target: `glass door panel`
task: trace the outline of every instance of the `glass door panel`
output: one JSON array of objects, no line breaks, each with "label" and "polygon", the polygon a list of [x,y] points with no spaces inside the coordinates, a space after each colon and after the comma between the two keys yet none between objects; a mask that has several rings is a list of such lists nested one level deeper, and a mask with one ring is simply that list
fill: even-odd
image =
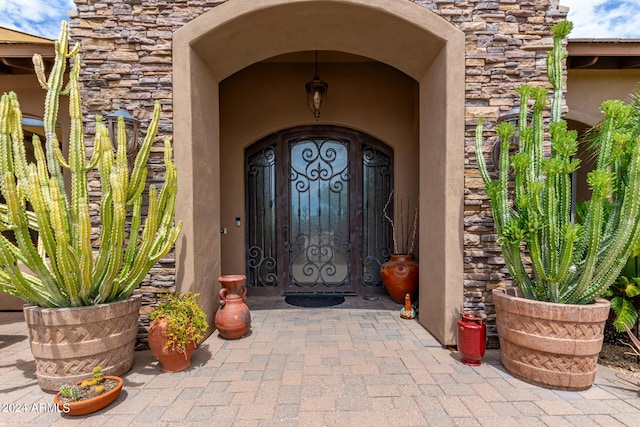
[{"label": "glass door panel", "polygon": [[351,291],[350,280],[351,267],[349,173],[349,147],[347,142],[330,139],[301,139],[290,144],[289,197],[289,251],[288,292],[304,292]]}]

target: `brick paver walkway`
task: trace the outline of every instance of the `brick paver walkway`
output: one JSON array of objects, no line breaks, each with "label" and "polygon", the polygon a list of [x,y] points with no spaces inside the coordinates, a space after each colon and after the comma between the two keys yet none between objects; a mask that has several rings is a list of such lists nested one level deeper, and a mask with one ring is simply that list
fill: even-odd
[{"label": "brick paver walkway", "polygon": [[173,374],[161,373],[158,363],[148,351],[136,352],[135,368],[125,376],[125,388],[115,403],[98,413],[81,417],[70,417],[51,411],[52,395],[41,392],[37,384],[25,326],[21,313],[0,313],[0,393],[2,405],[0,425],[123,425],[290,426],[509,426],[640,426],[640,378],[626,376],[599,365],[596,385],[584,392],[560,392],[537,387],[512,378],[501,366],[497,350],[488,350],[481,367],[470,367],[460,363],[458,354],[442,347],[417,321],[401,319],[398,314],[400,307],[384,297],[373,303],[354,297],[339,306],[328,308],[297,308],[286,305],[278,298],[249,298],[253,321],[251,334],[240,340],[226,341],[213,334],[195,353],[192,367],[187,371]]}]

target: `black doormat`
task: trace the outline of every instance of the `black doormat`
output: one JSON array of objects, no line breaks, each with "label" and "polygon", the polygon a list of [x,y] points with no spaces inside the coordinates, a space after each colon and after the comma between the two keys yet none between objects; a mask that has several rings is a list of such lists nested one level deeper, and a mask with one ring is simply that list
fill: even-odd
[{"label": "black doormat", "polygon": [[329,295],[320,295],[315,294],[311,295],[289,295],[285,297],[285,302],[291,305],[302,307],[327,307],[342,304],[345,300],[343,296]]}]

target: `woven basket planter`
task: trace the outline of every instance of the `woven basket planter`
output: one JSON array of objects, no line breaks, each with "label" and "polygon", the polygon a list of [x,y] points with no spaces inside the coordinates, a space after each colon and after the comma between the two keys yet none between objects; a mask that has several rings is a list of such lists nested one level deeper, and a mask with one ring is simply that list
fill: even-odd
[{"label": "woven basket planter", "polygon": [[609,314],[610,302],[601,298],[588,305],[559,304],[530,300],[515,296],[515,292],[509,292],[504,288],[493,290],[493,297],[496,309],[496,323],[500,341],[500,353],[502,363],[509,373],[527,382],[549,388],[575,391],[589,389],[595,380],[598,356],[602,348],[605,323]]},{"label": "woven basket planter", "polygon": [[87,377],[95,366],[100,366],[105,375],[121,376],[132,368],[134,360],[134,350],[138,326],[138,320],[141,303],[141,295],[134,295],[128,299],[111,303],[92,306],[68,308],[44,308],[25,304],[24,313],[29,332],[31,349],[35,360],[37,378],[42,391],[57,392],[62,385],[75,383]]}]

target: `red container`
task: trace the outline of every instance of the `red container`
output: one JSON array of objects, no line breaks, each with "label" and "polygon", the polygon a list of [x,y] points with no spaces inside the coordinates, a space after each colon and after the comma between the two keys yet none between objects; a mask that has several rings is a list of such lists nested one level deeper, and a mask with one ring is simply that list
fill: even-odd
[{"label": "red container", "polygon": [[473,314],[461,313],[461,319],[457,321],[458,327],[458,350],[462,358],[462,363],[473,366],[480,366],[480,361],[485,352],[486,344],[486,327],[485,323],[481,317]]}]

